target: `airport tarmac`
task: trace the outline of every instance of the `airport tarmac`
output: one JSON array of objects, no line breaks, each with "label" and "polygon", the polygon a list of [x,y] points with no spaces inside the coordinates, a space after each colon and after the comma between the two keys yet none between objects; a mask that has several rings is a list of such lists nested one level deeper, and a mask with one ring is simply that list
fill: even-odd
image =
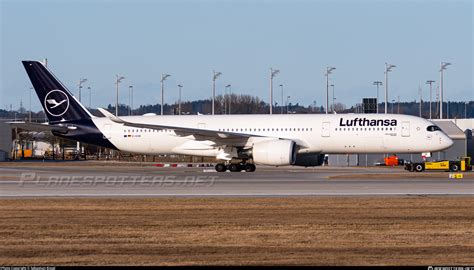
[{"label": "airport tarmac", "polygon": [[278,168],[259,166],[255,173],[216,173],[213,168],[160,168],[149,165],[133,165],[127,164],[87,162],[75,163],[48,163],[26,162],[22,163],[0,163],[0,198],[21,197],[147,197],[170,196],[373,196],[396,195],[474,195],[474,178],[472,172],[464,173],[464,179],[449,179],[449,172],[420,173],[407,172],[400,168],[334,167],[317,167],[313,168],[283,167]]},{"label": "airport tarmac", "polygon": [[261,166],[253,173],[217,173],[211,168],[162,168],[147,164],[89,162],[26,162],[0,163],[0,216],[0,261],[13,265],[284,265],[471,265],[473,248],[472,223],[473,213],[474,173],[465,173],[463,179],[450,179],[447,172],[427,173],[410,173],[398,168],[330,167],[305,168],[289,167],[274,168]]}]

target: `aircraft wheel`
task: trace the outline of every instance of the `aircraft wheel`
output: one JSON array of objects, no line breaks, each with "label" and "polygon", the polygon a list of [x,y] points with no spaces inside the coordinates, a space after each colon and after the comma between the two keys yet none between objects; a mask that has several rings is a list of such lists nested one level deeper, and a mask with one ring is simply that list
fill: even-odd
[{"label": "aircraft wheel", "polygon": [[240,164],[230,164],[228,167],[231,172],[240,172],[241,170],[240,166],[238,165]]},{"label": "aircraft wheel", "polygon": [[256,166],[253,164],[245,164],[244,169],[246,172],[254,172],[256,170]]},{"label": "aircraft wheel", "polygon": [[216,164],[215,169],[218,172],[225,172],[227,169],[225,165],[226,164],[221,163],[217,163],[219,164]]}]

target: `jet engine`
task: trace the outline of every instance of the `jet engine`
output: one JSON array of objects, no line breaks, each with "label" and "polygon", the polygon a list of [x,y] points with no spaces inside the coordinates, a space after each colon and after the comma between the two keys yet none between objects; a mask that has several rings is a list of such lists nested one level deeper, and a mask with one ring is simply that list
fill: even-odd
[{"label": "jet engine", "polygon": [[253,145],[252,152],[252,156],[254,163],[258,164],[267,165],[277,166],[284,165],[290,165],[294,164],[296,157],[296,145],[294,141],[288,140],[274,140],[270,141],[259,142]]}]

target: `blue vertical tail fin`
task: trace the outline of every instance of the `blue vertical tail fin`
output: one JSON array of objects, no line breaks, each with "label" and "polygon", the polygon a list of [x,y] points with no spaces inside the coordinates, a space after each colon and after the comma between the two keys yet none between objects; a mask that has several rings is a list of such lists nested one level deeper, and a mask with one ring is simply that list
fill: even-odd
[{"label": "blue vertical tail fin", "polygon": [[51,122],[80,120],[85,119],[90,119],[93,117],[90,113],[71,93],[41,62],[35,61],[22,61],[26,71],[30,79],[47,116],[48,120]]}]

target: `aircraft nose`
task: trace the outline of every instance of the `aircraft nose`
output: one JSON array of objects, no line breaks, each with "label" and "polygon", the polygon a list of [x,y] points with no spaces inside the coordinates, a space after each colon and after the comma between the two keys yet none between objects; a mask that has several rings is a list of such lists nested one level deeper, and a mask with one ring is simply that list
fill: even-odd
[{"label": "aircraft nose", "polygon": [[446,149],[450,147],[454,144],[453,140],[446,135],[442,134],[444,135],[441,138],[441,142],[440,142],[443,147],[443,149]]}]

